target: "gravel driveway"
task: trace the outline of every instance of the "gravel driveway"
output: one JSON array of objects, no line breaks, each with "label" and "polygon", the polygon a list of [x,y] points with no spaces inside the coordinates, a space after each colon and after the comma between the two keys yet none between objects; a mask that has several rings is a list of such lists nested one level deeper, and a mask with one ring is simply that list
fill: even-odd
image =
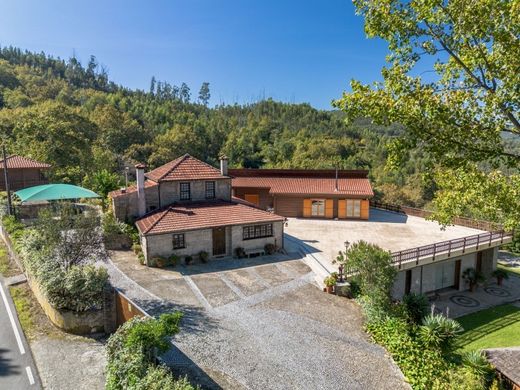
[{"label": "gravel driveway", "polygon": [[[141,287],[132,289],[136,295],[143,295],[142,285],[146,285],[150,295],[142,299],[144,305],[155,297],[161,300],[152,308],[156,313],[159,307],[178,308],[185,311],[184,326],[174,340],[174,349],[164,356],[167,363],[179,374],[186,374],[206,388],[253,389],[346,389],[407,388],[400,372],[382,348],[370,342],[362,329],[362,317],[359,307],[349,300],[323,293],[313,283],[314,275],[303,261],[283,256],[246,260],[220,260],[197,266],[181,267],[170,270],[149,269],[128,263],[129,257],[120,253],[111,253],[111,257],[118,269],[123,270],[128,279],[136,280]],[[154,285],[152,279],[161,282]]]}]

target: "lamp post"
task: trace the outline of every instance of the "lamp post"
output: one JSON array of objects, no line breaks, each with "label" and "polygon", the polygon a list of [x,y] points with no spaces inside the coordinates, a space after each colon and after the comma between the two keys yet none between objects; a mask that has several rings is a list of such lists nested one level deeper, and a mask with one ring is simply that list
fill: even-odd
[{"label": "lamp post", "polygon": [[[342,264],[340,264],[338,268],[339,278],[339,282],[342,283],[344,282],[344,265]],[[346,260],[346,253],[350,244],[349,240],[344,242],[345,248],[345,262]]]}]

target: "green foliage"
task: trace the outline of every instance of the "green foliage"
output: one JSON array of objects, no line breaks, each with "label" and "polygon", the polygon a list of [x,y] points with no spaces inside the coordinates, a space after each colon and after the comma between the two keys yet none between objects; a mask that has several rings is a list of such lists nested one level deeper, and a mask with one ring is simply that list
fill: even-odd
[{"label": "green foliage", "polygon": [[409,318],[416,324],[420,324],[427,315],[430,306],[428,299],[424,294],[419,294],[411,293],[403,296],[403,302],[406,308]]},{"label": "green foliage", "polygon": [[469,287],[475,286],[479,283],[481,283],[485,281],[485,279],[484,275],[481,271],[477,271],[476,269],[471,267],[464,270],[462,274],[463,279],[471,286]]},{"label": "green foliage", "polygon": [[177,380],[162,366],[157,367],[154,360],[156,353],[163,353],[170,348],[169,338],[179,332],[179,324],[182,317],[181,313],[162,314],[158,319],[143,317],[135,317],[123,324],[109,339],[107,345],[107,369],[106,390],[123,390],[132,389],[136,390],[147,389],[157,389],[161,388],[180,390],[189,390],[194,388],[184,379]]},{"label": "green foliage", "polygon": [[119,188],[121,184],[121,179],[120,175],[110,172],[106,169],[102,169],[91,174],[87,174],[83,180],[83,185],[88,188],[102,196],[104,200],[108,195],[108,193]]},{"label": "green foliage", "polygon": [[324,279],[324,284],[328,287],[332,287],[336,285],[337,284],[337,280],[336,278],[332,276],[329,276]]},{"label": "green foliage", "polygon": [[425,317],[422,324],[419,328],[419,332],[420,336],[426,345],[436,348],[440,348],[442,351],[446,352],[450,351],[453,346],[454,338],[463,331],[463,329],[460,324],[456,321],[438,314],[432,314]]},{"label": "green foliage", "polygon": [[[382,69],[383,81],[369,85],[353,80],[349,91],[333,104],[344,112],[349,123],[361,117],[370,118],[377,125],[402,124],[404,131],[388,147],[388,164],[393,167],[404,166],[411,153],[419,149],[428,156],[430,166],[441,174],[440,192],[436,197],[437,218],[444,223],[450,223],[454,216],[466,215],[460,212],[470,208],[479,217],[505,223],[508,227],[519,220],[520,200],[518,193],[520,158],[520,121],[518,115],[520,107],[520,95],[517,87],[520,83],[520,48],[517,31],[513,26],[518,26],[518,6],[515,2],[474,0],[469,8],[465,0],[436,1],[422,0],[412,1],[354,0],[356,11],[365,18],[365,33],[372,38],[380,38],[388,42],[390,53],[387,57],[388,64]],[[455,191],[459,187],[464,187],[462,192]]]},{"label": "green foliage", "polygon": [[510,278],[509,277],[509,273],[503,269],[497,268],[497,269],[493,271],[492,275],[497,278],[506,279]]},{"label": "green foliage", "polygon": [[183,378],[175,379],[167,367],[160,365],[156,366],[149,366],[144,377],[140,379],[135,385],[135,389],[144,390],[193,390],[194,388],[189,382],[187,378]]},{"label": "green foliage", "polygon": [[276,248],[274,244],[270,243],[266,243],[264,247],[264,250],[266,254],[271,255],[275,253],[276,252]]},{"label": "green foliage", "polygon": [[104,195],[124,173],[124,167],[136,162],[145,162],[153,168],[187,152],[211,164],[216,164],[218,155],[223,153],[229,156],[231,166],[239,167],[320,168],[369,168],[379,198],[421,206],[432,198],[433,183],[422,176],[428,157],[421,153],[413,153],[402,168],[392,171],[384,169],[388,142],[404,130],[398,125],[378,126],[361,119],[346,127],[340,113],[313,109],[309,104],[288,104],[267,100],[247,105],[206,107],[210,94],[208,83],[202,85],[197,103],[190,103],[188,85],[175,86],[154,79],[149,92],[120,87],[108,81],[106,72],[99,68],[95,59],[84,66],[75,58],[64,61],[14,48],[1,48],[0,53],[0,94],[6,103],[0,102],[0,133],[9,134],[9,150],[53,164],[53,180],[81,183]]},{"label": "green foliage", "polygon": [[179,260],[178,256],[174,254],[172,254],[168,259],[169,266],[170,265],[174,267],[178,264]]},{"label": "green foliage", "polygon": [[193,256],[189,255],[188,255],[186,256],[185,256],[184,260],[186,265],[187,265],[191,264],[193,260]]},{"label": "green foliage", "polygon": [[494,378],[494,371],[486,357],[484,352],[475,350],[471,351],[468,351],[462,354],[462,361],[464,365],[474,373],[479,376],[484,377],[488,383]]},{"label": "green foliage", "polygon": [[397,270],[392,266],[390,252],[386,251],[375,245],[363,241],[359,241],[351,245],[346,252],[346,256],[342,260],[338,257],[347,270],[347,266],[357,271],[356,280],[360,284],[361,294],[372,300],[372,304],[379,306],[383,309],[389,309],[391,302],[391,293]]},{"label": "green foliage", "polygon": [[200,251],[198,254],[198,256],[201,262],[203,263],[207,263],[209,256],[208,252],[204,251]]}]

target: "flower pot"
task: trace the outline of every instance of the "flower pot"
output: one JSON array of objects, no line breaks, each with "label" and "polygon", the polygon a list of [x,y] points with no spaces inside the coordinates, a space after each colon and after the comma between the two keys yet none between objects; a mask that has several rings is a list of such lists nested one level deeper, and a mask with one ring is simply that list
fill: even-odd
[{"label": "flower pot", "polygon": [[500,286],[502,285],[504,277],[503,276],[499,276],[495,279],[497,279],[497,285]]},{"label": "flower pot", "polygon": [[475,283],[470,283],[470,292],[475,292],[476,290],[477,284]]},{"label": "flower pot", "polygon": [[334,286],[326,286],[326,292],[330,294],[333,294],[334,292]]}]

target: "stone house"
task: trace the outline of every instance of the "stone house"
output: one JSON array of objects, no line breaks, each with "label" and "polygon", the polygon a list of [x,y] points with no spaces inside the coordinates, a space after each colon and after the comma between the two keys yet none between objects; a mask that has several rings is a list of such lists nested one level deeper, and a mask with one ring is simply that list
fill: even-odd
[{"label": "stone house", "polygon": [[149,172],[145,173],[145,166],[141,164],[136,165],[137,185],[110,193],[114,215],[120,220],[134,221],[139,231],[141,243],[147,264],[151,264],[153,257],[167,257],[174,255],[181,257],[191,256],[196,257],[202,252],[206,252],[210,258],[229,256],[236,254],[237,247],[249,253],[263,252],[266,244],[271,244],[278,248],[283,248],[283,217],[260,209],[231,195],[231,179],[228,175],[226,157],[222,158],[220,170],[187,154]]}]

